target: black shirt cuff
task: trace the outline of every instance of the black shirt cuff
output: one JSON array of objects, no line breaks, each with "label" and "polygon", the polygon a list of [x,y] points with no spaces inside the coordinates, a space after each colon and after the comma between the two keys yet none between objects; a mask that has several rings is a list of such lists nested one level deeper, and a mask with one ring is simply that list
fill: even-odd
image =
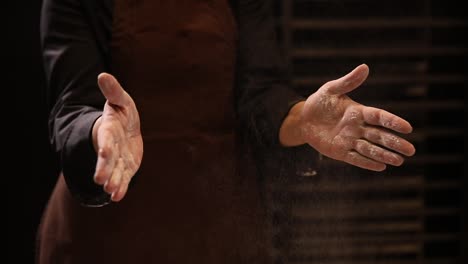
[{"label": "black shirt cuff", "polygon": [[62,155],[62,167],[65,180],[70,191],[73,197],[77,199],[83,206],[102,206],[110,203],[110,195],[103,190],[103,186],[96,184],[93,179],[97,160],[97,156],[92,143],[92,130],[94,123],[103,113],[99,111],[85,113],[78,118],[73,128],[68,136]]}]

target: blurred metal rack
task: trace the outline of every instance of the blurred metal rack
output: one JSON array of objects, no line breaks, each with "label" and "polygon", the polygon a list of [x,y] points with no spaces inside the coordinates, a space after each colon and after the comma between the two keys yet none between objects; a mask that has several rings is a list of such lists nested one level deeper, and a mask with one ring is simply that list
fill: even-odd
[{"label": "blurred metal rack", "polygon": [[[416,144],[417,154],[400,167],[389,169],[383,173],[365,171],[322,157],[318,165],[298,157],[296,175],[287,175],[270,183],[274,226],[276,263],[345,264],[437,264],[462,263],[462,236],[467,224],[463,222],[463,185],[466,180],[465,150],[463,144],[466,133],[463,122],[466,117],[466,92],[468,86],[468,18],[459,1],[425,0],[387,0],[383,1],[363,0],[276,0],[275,4],[280,40],[287,54],[287,61],[292,69],[294,88],[303,95],[309,95],[327,81],[339,77],[363,62],[371,68],[368,81],[349,95],[356,101],[391,111],[409,120],[414,126],[414,133],[406,137]],[[317,156],[312,150],[299,149],[313,158]],[[310,177],[299,176],[304,170],[313,171]]]}]

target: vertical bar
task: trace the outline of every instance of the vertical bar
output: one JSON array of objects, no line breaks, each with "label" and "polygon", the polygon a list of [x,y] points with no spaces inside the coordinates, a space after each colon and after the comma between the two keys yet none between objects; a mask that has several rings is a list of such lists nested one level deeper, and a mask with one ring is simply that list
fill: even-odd
[{"label": "vertical bar", "polygon": [[285,52],[285,56],[286,62],[288,65],[292,67],[291,58],[290,53],[291,55],[292,42],[291,23],[293,8],[293,1],[295,0],[282,0],[282,7],[283,11],[281,23],[282,23],[283,35],[283,47]]},{"label": "vertical bar", "polygon": [[[468,112],[465,107],[465,111],[464,142],[464,160],[465,158],[464,167],[464,174],[462,178],[462,191],[463,195],[462,199],[462,207],[461,220],[460,218],[461,224],[461,228],[460,255],[459,262],[460,264],[464,263],[468,263],[468,168],[467,153],[468,149],[467,145],[468,139],[468,134],[466,131],[466,127],[468,124]],[[468,89],[465,89],[465,96],[464,100],[466,106],[468,95]],[[465,83],[465,86],[468,86],[468,83]]]},{"label": "vertical bar", "polygon": [[[427,231],[425,225],[427,215],[426,212],[427,203],[424,201],[423,211],[420,216],[420,220],[423,224],[423,234],[421,237],[421,241],[419,241],[421,248],[418,258],[418,263],[423,264],[427,262],[426,258],[425,247],[426,243]],[[427,23],[422,30],[424,30],[424,43],[426,47],[432,46],[432,30],[430,22],[425,22]],[[431,7],[431,0],[424,0],[422,8],[422,16],[424,17],[424,21],[430,21],[432,20]],[[427,177],[423,177],[422,197],[423,201],[426,199],[426,187],[428,182]],[[429,75],[427,72],[430,67],[431,60],[429,55],[424,57],[424,64],[428,67],[425,67],[424,74]],[[424,86],[426,92],[424,96],[428,96],[430,83],[425,83]],[[426,120],[426,123],[430,123],[430,120]],[[424,144],[427,144],[427,140],[424,140]],[[427,139],[427,134],[423,137]]]}]

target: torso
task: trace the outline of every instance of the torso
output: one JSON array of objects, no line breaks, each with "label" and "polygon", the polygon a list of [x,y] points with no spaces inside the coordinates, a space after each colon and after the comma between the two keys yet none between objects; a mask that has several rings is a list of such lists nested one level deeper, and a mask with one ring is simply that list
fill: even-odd
[{"label": "torso", "polygon": [[115,5],[113,34],[111,46],[112,62],[112,71],[135,101],[139,110],[145,147],[143,162],[137,181],[122,202],[99,208],[86,208],[79,205],[70,195],[61,176],[52,196],[41,228],[43,264],[52,259],[62,263],[266,263],[268,245],[264,231],[265,214],[261,206],[256,178],[239,165],[236,152],[232,95],[234,78],[236,46],[236,25],[226,0],[203,1],[197,0],[176,1],[172,0],[116,0]]}]

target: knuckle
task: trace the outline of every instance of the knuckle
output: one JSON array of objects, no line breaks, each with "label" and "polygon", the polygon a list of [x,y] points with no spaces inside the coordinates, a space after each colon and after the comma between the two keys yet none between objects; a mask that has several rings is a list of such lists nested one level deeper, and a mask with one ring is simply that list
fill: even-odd
[{"label": "knuckle", "polygon": [[322,87],[325,89],[329,89],[335,86],[336,86],[338,81],[336,80],[332,80],[330,81],[329,81],[325,83],[324,83]]},{"label": "knuckle", "polygon": [[99,148],[99,156],[104,158],[109,157],[112,152],[111,153],[111,148],[108,146],[103,146]]}]

